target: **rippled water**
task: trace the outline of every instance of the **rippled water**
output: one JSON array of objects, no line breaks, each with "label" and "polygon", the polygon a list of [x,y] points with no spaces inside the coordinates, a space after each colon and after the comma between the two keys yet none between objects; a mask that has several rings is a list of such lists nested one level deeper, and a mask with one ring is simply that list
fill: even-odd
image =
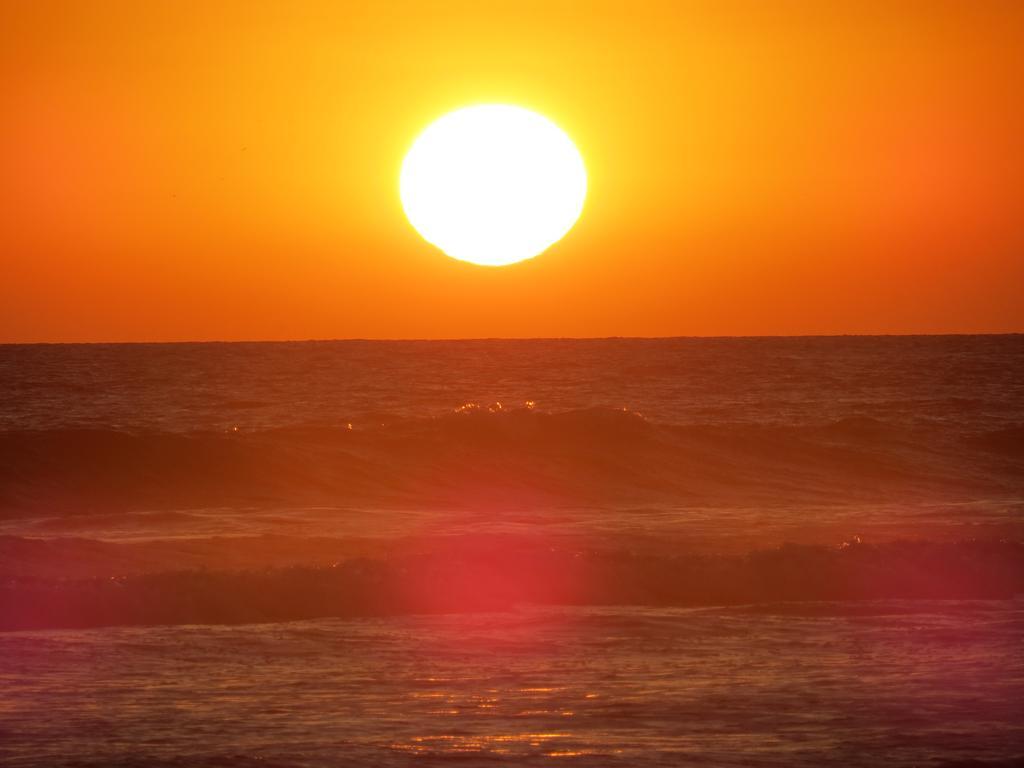
[{"label": "rippled water", "polygon": [[852,615],[835,605],[817,605],[809,612],[783,607],[755,612],[748,609],[662,610],[631,608],[522,610],[515,613],[345,621],[331,620],[237,627],[136,628],[0,635],[0,721],[5,729],[0,754],[6,765],[254,765],[325,766],[430,764],[453,761],[465,765],[775,765],[911,766],[1024,755],[1024,723],[1018,709],[1024,694],[1024,659],[1020,642],[1024,604],[1016,601],[864,605]]}]

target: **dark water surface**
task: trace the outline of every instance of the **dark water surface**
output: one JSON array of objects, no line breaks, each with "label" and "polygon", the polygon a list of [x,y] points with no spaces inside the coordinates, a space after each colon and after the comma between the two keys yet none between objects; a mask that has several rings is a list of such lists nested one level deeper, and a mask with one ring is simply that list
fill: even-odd
[{"label": "dark water surface", "polygon": [[14,765],[490,765],[1008,765],[1024,756],[1024,612],[1024,336],[0,346],[0,690],[0,763]]},{"label": "dark water surface", "polygon": [[904,426],[939,423],[974,430],[1020,425],[1024,406],[1024,335],[993,336],[713,338],[571,340],[354,341],[164,344],[0,345],[0,376],[7,390],[0,411],[0,427],[7,429],[59,429],[85,427],[179,431],[234,428],[259,429],[298,425],[333,426],[370,423],[382,416],[410,418],[440,416],[468,403],[520,407],[530,400],[543,411],[558,412],[592,408],[626,408],[659,422],[679,424],[749,423],[772,424],[823,424],[852,417],[869,417]]}]

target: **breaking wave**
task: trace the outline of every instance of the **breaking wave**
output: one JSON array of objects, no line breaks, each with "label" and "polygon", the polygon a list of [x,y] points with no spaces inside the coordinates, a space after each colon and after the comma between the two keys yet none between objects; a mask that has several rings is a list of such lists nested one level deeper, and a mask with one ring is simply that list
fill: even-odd
[{"label": "breaking wave", "polygon": [[836,547],[790,545],[738,555],[657,555],[607,547],[584,550],[553,546],[545,542],[504,537],[455,537],[428,550],[381,558],[353,558],[322,567],[273,568],[243,571],[196,570],[89,579],[36,579],[8,576],[0,585],[0,630],[141,624],[255,623],[328,617],[356,617],[427,613],[462,613],[504,611],[519,605],[648,605],[653,606],[766,605],[904,599],[1003,599],[1024,592],[1024,543],[1002,541],[849,543]]},{"label": "breaking wave", "polygon": [[730,424],[672,425],[630,411],[598,408],[546,413],[527,407],[509,409],[469,408],[435,418],[387,418],[334,426],[297,426],[251,431],[153,432],[101,429],[0,431],[0,515],[44,510],[60,514],[128,509],[183,508],[196,505],[350,504],[444,506],[676,502],[691,504],[778,503],[880,499],[897,493],[903,498],[1019,496],[1024,485],[1024,459],[1017,446],[1021,427],[968,435],[941,426],[898,426],[862,416],[819,425]]}]

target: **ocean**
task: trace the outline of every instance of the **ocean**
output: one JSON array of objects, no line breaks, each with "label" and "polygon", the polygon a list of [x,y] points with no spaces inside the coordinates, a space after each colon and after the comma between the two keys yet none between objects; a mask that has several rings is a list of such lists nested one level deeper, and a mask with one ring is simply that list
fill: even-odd
[{"label": "ocean", "polygon": [[1024,336],[1005,336],[315,342],[0,346],[0,764],[14,766],[284,766],[427,765],[1024,766]]}]

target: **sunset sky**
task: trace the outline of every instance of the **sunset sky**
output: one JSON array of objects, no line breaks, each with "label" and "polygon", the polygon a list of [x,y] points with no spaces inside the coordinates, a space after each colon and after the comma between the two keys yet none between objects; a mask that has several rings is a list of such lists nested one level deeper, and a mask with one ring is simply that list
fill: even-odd
[{"label": "sunset sky", "polygon": [[[0,12],[0,164],[0,342],[246,339],[725,335],[1024,331],[1024,55],[1024,2],[450,2],[198,3],[98,2],[6,2]],[[422,129],[446,112],[475,103],[514,103],[548,116],[571,136],[587,164],[589,190],[583,215],[568,236],[536,259],[508,267],[486,268],[451,260],[422,240],[405,219],[397,190],[403,156]]]}]

